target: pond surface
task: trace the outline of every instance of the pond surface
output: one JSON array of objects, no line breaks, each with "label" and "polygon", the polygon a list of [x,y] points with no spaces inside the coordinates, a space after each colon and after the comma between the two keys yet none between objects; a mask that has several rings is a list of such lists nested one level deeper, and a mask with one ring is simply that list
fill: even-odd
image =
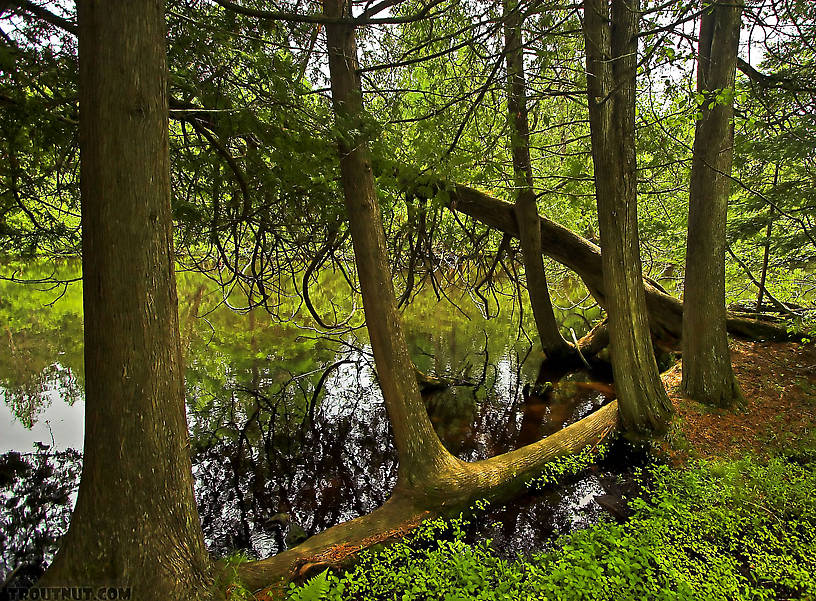
[{"label": "pond surface", "polygon": [[[277,312],[293,316],[284,323],[259,310],[238,313],[225,306],[222,291],[201,274],[179,273],[180,328],[186,363],[187,400],[197,497],[207,543],[216,555],[238,550],[260,557],[277,553],[298,539],[368,512],[384,502],[396,480],[396,457],[364,327],[326,335],[313,326],[293,294]],[[0,282],[0,452],[0,521],[0,577],[19,565],[44,566],[67,522],[75,491],[82,443],[83,389],[81,286],[77,283],[64,289]],[[446,447],[463,460],[481,459],[530,443],[590,413],[608,399],[608,387],[587,371],[568,374],[538,373],[542,356],[525,333],[534,332],[528,310],[498,295],[498,316],[486,320],[467,294],[450,288],[445,291],[455,304],[438,300],[429,288],[404,310],[404,322],[414,362],[425,374],[457,380],[458,385],[424,395],[432,421]],[[525,496],[508,506],[493,508],[471,535],[491,537],[498,552],[509,556],[539,549],[553,536],[596,521],[601,510],[592,498],[615,486],[615,473],[623,467],[610,463],[558,488]],[[346,283],[329,273],[309,292],[318,311],[348,315],[355,310]],[[56,265],[20,264],[26,277],[44,277],[54,270],[64,279],[78,276],[76,263]],[[577,316],[575,308],[561,319],[580,336],[599,312],[594,307]],[[555,298],[557,304],[573,305],[582,295],[564,283]],[[363,311],[357,310],[348,323],[358,327]],[[43,479],[51,483],[38,489],[31,484]]]}]

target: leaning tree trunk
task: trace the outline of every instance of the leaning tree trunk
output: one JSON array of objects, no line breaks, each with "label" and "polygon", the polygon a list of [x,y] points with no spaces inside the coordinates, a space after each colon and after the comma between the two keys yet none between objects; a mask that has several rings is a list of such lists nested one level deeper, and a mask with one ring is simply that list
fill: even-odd
[{"label": "leaning tree trunk", "polygon": [[352,562],[360,551],[402,536],[424,520],[460,511],[476,500],[504,502],[526,489],[526,483],[540,473],[544,464],[557,457],[578,452],[588,447],[595,446],[617,427],[618,403],[613,401],[585,418],[537,442],[514,451],[475,463],[461,463],[461,468],[434,479],[434,487],[421,496],[394,493],[382,507],[369,514],[335,526],[310,538],[302,544],[267,559],[240,564],[237,568],[240,579],[250,591],[267,588],[270,597],[259,595],[258,599],[277,598],[290,580],[300,580],[328,567],[343,567]]},{"label": "leaning tree trunk", "polygon": [[433,429],[420,396],[396,304],[367,142],[350,132],[359,131],[363,110],[360,83],[357,72],[357,55],[353,25],[343,21],[345,0],[324,0],[324,14],[332,20],[326,27],[333,102],[337,126],[342,132],[338,144],[343,188],[366,318],[380,386],[393,431],[399,462],[398,483],[386,504],[370,514],[334,527],[275,557],[238,566],[238,573],[247,587],[253,590],[268,585],[279,586],[287,580],[308,574],[312,568],[340,563],[361,550],[412,528],[424,518],[462,509],[475,499],[506,499],[522,490],[526,482],[539,473],[548,461],[599,442],[617,425],[617,404],[613,402],[567,428],[527,446],[483,461],[468,463],[453,457],[444,447]]},{"label": "leaning tree trunk", "polygon": [[[603,276],[601,252],[598,246],[561,225],[541,216],[540,220],[542,252],[577,273],[595,299],[605,307],[607,302]],[[440,180],[437,184],[450,191],[450,209],[469,216],[510,236],[518,238],[519,230],[513,205],[495,198],[479,190],[460,184],[453,184]],[[667,346],[673,346],[681,339],[683,304],[677,299],[659,290],[644,278],[646,302],[651,330],[655,339]],[[727,320],[727,328],[731,334],[750,339],[775,340],[779,341],[795,339],[797,334],[772,323],[729,314]]]},{"label": "leaning tree trunk", "polygon": [[623,428],[629,431],[646,433],[664,431],[671,415],[672,407],[659,376],[651,341],[639,250],[635,137],[635,82],[637,59],[637,25],[639,16],[637,0],[611,0],[611,13],[608,0],[584,0],[584,30],[587,59],[587,79],[592,152],[601,241],[604,285],[609,323],[611,357]]},{"label": "leaning tree trunk", "polygon": [[682,388],[687,395],[701,402],[726,408],[744,402],[732,369],[726,329],[725,276],[726,223],[733,149],[733,95],[739,38],[741,7],[740,2],[716,0],[702,14],[698,59],[697,90],[704,98],[696,125],[690,182],[687,250],[684,289]]},{"label": "leaning tree trunk", "polygon": [[562,337],[554,314],[541,253],[541,233],[538,225],[539,217],[533,183],[533,176],[529,145],[529,130],[524,67],[522,22],[521,9],[516,0],[504,0],[504,30],[508,81],[507,86],[507,105],[509,116],[509,131],[514,175],[515,209],[519,230],[523,261],[528,293],[542,349],[550,360],[574,355],[574,350]]},{"label": "leaning tree trunk", "polygon": [[[391,274],[367,142],[359,132],[366,130],[359,124],[363,114],[361,90],[357,68],[357,52],[354,26],[345,24],[330,24],[326,26],[333,104],[338,128],[343,132],[338,142],[341,178],[368,330],[377,368],[378,379],[393,429],[400,462],[398,487],[412,488],[450,464],[453,458],[444,448],[434,431],[421,397],[396,306]],[[324,0],[324,12],[329,19],[345,16],[344,0]]]},{"label": "leaning tree trunk", "polygon": [[185,406],[172,243],[169,175],[164,3],[158,0],[119,2],[84,0],[78,4],[82,229],[85,360],[85,443],[80,486],[72,521],[55,558],[40,586],[132,586],[132,599],[197,599],[207,585],[210,567],[194,498]]},{"label": "leaning tree trunk", "polygon": [[[774,205],[770,205],[768,215],[768,223],[766,228],[763,252],[763,257],[758,290],[755,312],[758,313],[762,312],[763,298],[766,289],[767,274],[769,263],[770,254],[771,236],[774,219]],[[774,192],[778,184],[779,168],[778,162],[775,166],[773,182],[773,188]]]}]

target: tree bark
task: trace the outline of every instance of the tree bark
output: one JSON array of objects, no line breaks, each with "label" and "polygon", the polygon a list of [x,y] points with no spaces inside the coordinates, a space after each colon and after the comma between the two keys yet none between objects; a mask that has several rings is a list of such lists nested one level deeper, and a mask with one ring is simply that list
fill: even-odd
[{"label": "tree bark", "polygon": [[[758,288],[759,287],[756,305],[756,312],[760,313],[763,302],[763,297],[766,287],[767,272],[769,263],[771,235],[774,218],[774,207],[772,204],[769,208],[768,222],[766,230],[762,266]],[[779,164],[776,162],[774,171],[773,188],[775,190],[778,183],[779,168]]]},{"label": "tree bark", "polygon": [[[383,228],[377,198],[368,145],[358,132],[362,131],[363,106],[360,89],[354,26],[342,24],[328,24],[326,28],[333,103],[337,127],[342,132],[338,143],[341,177],[367,325],[377,368],[378,379],[393,429],[399,460],[398,487],[409,489],[419,485],[433,474],[448,468],[456,461],[445,449],[434,431],[420,394],[396,305]],[[324,14],[331,18],[344,16],[344,0],[324,0]]]},{"label": "tree bark", "polygon": [[[607,306],[600,247],[557,223],[540,217],[542,253],[570,268],[580,276],[594,298],[603,306]],[[513,205],[495,198],[479,190],[461,184],[445,185],[451,191],[449,208],[473,218],[510,236],[518,238],[519,230]],[[652,334],[664,346],[671,346],[677,343],[682,335],[682,319],[683,305],[681,301],[659,290],[644,279],[647,306]],[[784,328],[761,321],[728,314],[727,327],[731,334],[751,339],[760,339],[782,341],[796,338]]]},{"label": "tree bark", "polygon": [[769,221],[766,230],[762,264],[760,278],[758,285],[758,292],[756,304],[756,312],[759,313],[763,304],[763,298],[766,288],[767,272],[769,263],[771,234],[773,223],[773,206],[769,210]]},{"label": "tree bark", "polygon": [[584,0],[584,31],[587,59],[587,80],[591,138],[602,253],[603,277],[609,323],[610,350],[623,430],[637,433],[664,432],[672,412],[672,407],[659,376],[651,340],[639,250],[635,137],[635,82],[637,59],[637,26],[639,15],[637,0],[611,0],[611,12],[608,0]]},{"label": "tree bark", "polygon": [[561,335],[551,302],[541,251],[541,232],[537,222],[539,217],[533,183],[533,174],[530,155],[528,114],[524,68],[522,18],[517,0],[504,0],[504,29],[507,69],[507,105],[509,116],[509,132],[514,176],[515,210],[519,230],[523,261],[528,294],[542,349],[549,359],[561,359],[575,354],[574,350]]},{"label": "tree bark", "polygon": [[733,96],[736,65],[742,5],[738,2],[715,0],[702,14],[698,58],[697,89],[704,97],[696,125],[690,182],[688,232],[685,281],[682,348],[683,352],[682,388],[687,395],[701,402],[721,407],[728,407],[745,402],[732,370],[726,330],[725,286],[725,233],[733,151]]},{"label": "tree bark", "polygon": [[157,0],[118,2],[83,0],[79,5],[81,195],[83,243],[82,250],[85,352],[85,444],[80,486],[69,529],[40,586],[132,586],[132,599],[196,599],[208,585],[210,567],[194,497],[186,417],[172,240],[169,172],[164,3]]}]

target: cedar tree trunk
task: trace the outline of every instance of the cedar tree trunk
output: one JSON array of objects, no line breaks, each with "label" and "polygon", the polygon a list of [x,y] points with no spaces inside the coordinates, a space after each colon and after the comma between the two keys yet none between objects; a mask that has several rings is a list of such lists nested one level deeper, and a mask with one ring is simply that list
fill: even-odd
[{"label": "cedar tree trunk", "polygon": [[514,176],[515,208],[528,293],[542,348],[549,359],[557,359],[574,354],[574,350],[563,338],[554,314],[541,253],[541,237],[529,145],[529,130],[523,52],[524,45],[523,41],[521,7],[515,0],[504,0],[504,29],[507,69],[507,105],[509,116],[509,128]]},{"label": "cedar tree trunk", "polygon": [[705,97],[696,124],[690,183],[688,230],[684,300],[682,347],[683,353],[682,386],[685,393],[695,400],[720,407],[743,403],[742,395],[732,370],[726,327],[725,288],[725,233],[733,148],[733,94],[740,25],[741,2],[716,0],[704,10],[701,22],[698,59],[697,90]]},{"label": "cedar tree trunk", "polygon": [[210,566],[194,497],[185,407],[172,244],[168,148],[168,118],[164,4],[161,0],[119,2],[84,0],[79,3],[81,197],[86,393],[84,457],[78,498],[67,535],[40,586],[132,586],[132,599],[196,599],[208,584]]},{"label": "cedar tree trunk", "polygon": [[[555,222],[540,216],[541,239],[542,243],[541,252],[576,272],[581,278],[594,298],[603,306],[607,304],[600,249],[597,245]],[[446,189],[451,190],[449,208],[473,218],[510,236],[518,238],[519,230],[513,205],[495,198],[479,190],[460,184],[444,183]],[[674,346],[681,338],[683,305],[678,299],[659,290],[644,278],[646,302],[652,334],[656,340],[668,347]],[[731,334],[754,340],[758,339],[782,341],[795,339],[803,334],[788,332],[784,327],[765,321],[729,314],[727,320],[727,328]]]},{"label": "cedar tree trunk", "polygon": [[635,137],[635,81],[637,57],[637,25],[639,16],[637,0],[611,0],[611,11],[609,0],[585,0],[584,29],[587,58],[587,80],[592,152],[601,241],[604,285],[609,322],[610,348],[622,426],[625,430],[640,433],[660,432],[666,428],[672,408],[659,376],[651,341],[639,250]]},{"label": "cedar tree trunk", "polygon": [[[387,251],[367,142],[357,133],[363,130],[360,124],[363,114],[354,26],[344,24],[329,24],[326,28],[333,103],[338,129],[342,132],[338,143],[341,177],[367,325],[377,369],[378,379],[393,429],[400,464],[398,487],[413,488],[454,461],[435,433],[422,400],[397,309]],[[344,0],[324,0],[324,12],[328,18],[346,16]]]}]

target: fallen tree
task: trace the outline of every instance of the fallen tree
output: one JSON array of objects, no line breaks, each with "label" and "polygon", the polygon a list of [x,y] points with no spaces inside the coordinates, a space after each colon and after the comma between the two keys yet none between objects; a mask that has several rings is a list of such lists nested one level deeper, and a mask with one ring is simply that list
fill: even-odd
[{"label": "fallen tree", "polygon": [[398,486],[385,504],[371,513],[327,529],[293,548],[266,559],[239,565],[237,571],[242,584],[249,590],[263,589],[266,597],[277,598],[289,581],[301,581],[322,570],[347,566],[360,551],[403,536],[424,520],[457,512],[477,500],[500,502],[511,498],[539,473],[546,463],[560,456],[578,452],[587,447],[596,445],[617,428],[618,403],[614,401],[581,420],[537,442],[517,450],[482,461],[470,463],[453,458],[447,469],[440,470],[419,489],[408,490]]},{"label": "fallen tree", "polygon": [[[602,306],[606,306],[600,247],[553,221],[540,217],[542,253],[564,265],[579,275],[593,296]],[[444,185],[450,196],[449,208],[518,239],[519,233],[513,205],[495,198],[483,192],[461,184]],[[675,346],[682,336],[683,302],[659,290],[648,278],[644,278],[646,301],[652,333],[657,341],[666,346]],[[782,326],[729,313],[727,319],[727,329],[730,334],[750,339],[787,340],[795,337]]]}]

